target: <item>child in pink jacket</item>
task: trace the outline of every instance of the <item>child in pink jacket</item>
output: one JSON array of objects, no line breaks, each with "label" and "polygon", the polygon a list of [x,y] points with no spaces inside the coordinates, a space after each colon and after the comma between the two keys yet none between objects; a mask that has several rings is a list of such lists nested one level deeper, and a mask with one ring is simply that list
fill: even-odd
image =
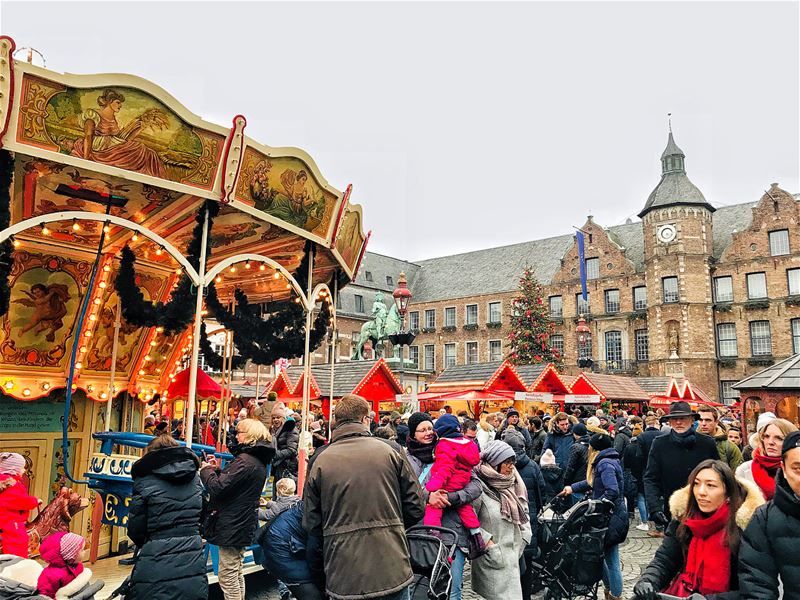
[{"label": "child in pink jacket", "polygon": [[84,568],[80,560],[80,556],[85,544],[84,538],[77,534],[69,532],[60,532],[49,536],[43,540],[40,546],[41,559],[47,561],[48,566],[44,568],[38,579],[37,586],[39,594],[55,598],[57,592],[75,579],[83,572]]},{"label": "child in pink jacket", "polygon": [[39,505],[39,500],[35,497],[29,495],[26,488],[22,482],[22,477],[26,464],[25,459],[21,454],[10,452],[1,452],[0,457],[0,553],[17,555],[23,558],[28,558],[28,535],[26,529],[26,524],[31,510]]},{"label": "child in pink jacket", "polygon": [[[437,418],[434,429],[439,439],[434,452],[434,461],[429,479],[425,486],[429,492],[444,490],[448,492],[460,491],[469,483],[473,468],[480,463],[480,452],[478,446],[471,440],[463,436],[458,419],[449,413]],[[468,529],[470,546],[469,558],[472,559],[485,553],[486,549],[480,531],[480,523],[471,504],[467,503],[455,508],[464,527]],[[423,524],[434,526],[441,526],[443,510],[427,504]]]}]

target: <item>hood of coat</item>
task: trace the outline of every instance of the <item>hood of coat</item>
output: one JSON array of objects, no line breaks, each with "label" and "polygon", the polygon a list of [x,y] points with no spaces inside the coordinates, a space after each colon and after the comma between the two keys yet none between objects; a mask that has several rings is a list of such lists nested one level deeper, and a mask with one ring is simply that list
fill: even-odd
[{"label": "hood of coat", "polygon": [[603,450],[596,454],[593,463],[595,466],[599,465],[600,461],[607,458],[619,460],[620,458],[619,453],[613,448],[607,448]]},{"label": "hood of coat", "polygon": [[134,479],[152,474],[161,479],[174,482],[184,482],[192,479],[200,467],[200,462],[197,456],[188,448],[181,446],[150,451],[137,461],[132,467],[131,474]]},{"label": "hood of coat", "polygon": [[719,426],[718,425],[715,431],[712,436],[717,442],[723,441],[727,441],[727,433],[724,429]]},{"label": "hood of coat", "polygon": [[557,481],[561,477],[562,471],[561,467],[557,465],[540,465],[540,469],[544,479],[551,482]]},{"label": "hood of coat", "polygon": [[39,552],[42,559],[52,566],[64,568],[66,564],[61,554],[60,546],[61,540],[66,534],[68,532],[59,532],[45,538],[41,543]]},{"label": "hood of coat", "polygon": [[10,475],[0,475],[0,492],[2,492],[9,488],[14,486],[20,479],[19,477]]},{"label": "hood of coat", "polygon": [[800,519],[800,500],[790,487],[782,472],[779,468],[776,478],[775,494],[773,502],[781,512],[794,517]]},{"label": "hood of coat", "polygon": [[275,449],[265,441],[261,440],[254,444],[246,445],[240,445],[237,450],[237,456],[244,454],[250,454],[266,465],[270,464],[275,454]]},{"label": "hood of coat", "polygon": [[278,437],[282,435],[293,431],[297,426],[297,422],[293,419],[286,419],[280,430],[277,432],[276,437]]},{"label": "hood of coat", "polygon": [[[740,478],[737,478],[738,483],[742,486],[746,493],[745,499],[736,514],[736,522],[740,529],[744,530],[750,521],[756,509],[761,505],[765,504],[765,500],[760,490],[756,484]],[[672,493],[669,501],[669,505],[672,516],[677,519],[681,518],[687,513],[690,490],[690,484]]]}]

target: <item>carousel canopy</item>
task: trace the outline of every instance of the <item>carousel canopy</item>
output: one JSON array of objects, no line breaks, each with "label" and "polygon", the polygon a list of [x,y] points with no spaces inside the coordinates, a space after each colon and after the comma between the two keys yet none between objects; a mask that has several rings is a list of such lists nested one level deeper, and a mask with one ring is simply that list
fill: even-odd
[{"label": "carousel canopy", "polygon": [[[24,380],[35,389],[63,387],[73,344],[80,343],[77,386],[106,381],[111,367],[112,341],[119,300],[114,289],[121,250],[127,245],[136,255],[137,286],[146,301],[167,301],[179,278],[191,268],[185,257],[198,214],[206,201],[221,203],[208,237],[208,271],[219,270],[216,286],[222,301],[230,300],[234,288],[241,289],[252,303],[277,303],[298,298],[289,278],[313,243],[313,286],[337,280],[341,286],[353,278],[366,245],[360,206],[349,204],[349,189],[344,193],[329,185],[310,156],[300,149],[270,147],[244,135],[246,119],[238,114],[227,127],[202,120],[158,85],[133,75],[65,75],[13,60],[14,42],[0,36],[0,147],[13,153],[13,181],[9,208],[15,244],[14,262],[9,279],[11,304],[0,329],[0,368],[5,376]],[[118,388],[163,390],[189,344],[189,331],[169,335],[155,329],[131,326],[122,319],[116,368]],[[82,331],[75,331],[80,301],[88,293],[92,309]],[[101,269],[91,290],[89,278],[103,231],[106,237],[100,252]],[[298,285],[304,291],[308,283],[303,274]]]}]

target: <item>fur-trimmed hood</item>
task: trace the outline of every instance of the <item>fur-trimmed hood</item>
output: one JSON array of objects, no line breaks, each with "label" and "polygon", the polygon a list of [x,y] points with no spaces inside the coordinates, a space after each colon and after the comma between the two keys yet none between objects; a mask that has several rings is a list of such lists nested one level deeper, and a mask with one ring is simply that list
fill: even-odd
[{"label": "fur-trimmed hood", "polygon": [[[758,486],[754,483],[737,477],[736,479],[746,492],[745,499],[736,514],[736,522],[739,528],[744,530],[752,518],[757,508],[766,502]],[[687,512],[690,490],[690,484],[672,493],[669,502],[670,511],[674,519],[681,519]]]}]

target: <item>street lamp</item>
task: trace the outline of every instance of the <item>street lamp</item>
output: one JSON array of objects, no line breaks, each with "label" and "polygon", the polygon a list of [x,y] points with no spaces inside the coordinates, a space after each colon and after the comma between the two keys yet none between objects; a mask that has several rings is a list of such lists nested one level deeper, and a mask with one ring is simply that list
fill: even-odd
[{"label": "street lamp", "polygon": [[398,281],[398,286],[394,291],[392,295],[399,314],[401,319],[400,330],[396,333],[390,334],[388,337],[394,347],[400,347],[400,378],[402,394],[405,394],[404,375],[404,356],[403,347],[408,346],[413,342],[416,336],[412,331],[405,331],[405,318],[412,295],[407,286],[406,274],[401,272]]},{"label": "street lamp", "polygon": [[581,313],[576,328],[576,333],[578,345],[578,359],[577,363],[580,368],[591,368],[593,361],[591,358],[591,337],[590,330],[583,315]]}]

